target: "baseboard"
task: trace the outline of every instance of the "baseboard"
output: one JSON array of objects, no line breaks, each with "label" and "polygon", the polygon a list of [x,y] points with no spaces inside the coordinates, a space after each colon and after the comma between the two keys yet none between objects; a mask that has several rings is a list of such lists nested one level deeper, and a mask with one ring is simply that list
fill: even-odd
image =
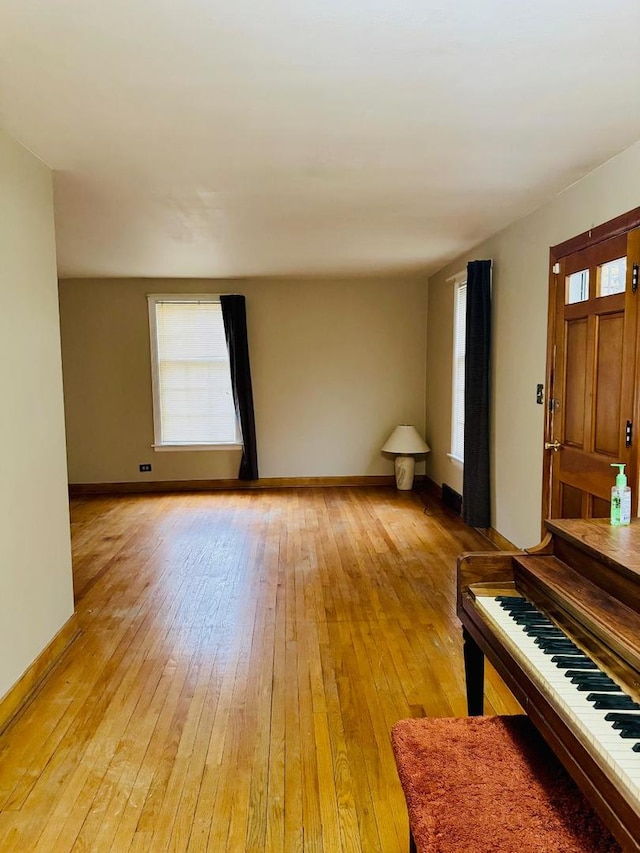
[{"label": "baseboard", "polygon": [[[264,478],[254,481],[243,481],[235,479],[191,480],[75,484],[69,484],[69,497],[78,497],[95,495],[201,491],[269,489],[374,486],[395,486],[395,481],[392,475],[386,476],[345,476],[323,477]],[[422,474],[415,478],[416,485],[422,485],[426,478]]]},{"label": "baseboard", "polygon": [[462,495],[446,483],[442,483],[442,503],[448,510],[460,518],[462,511]]},{"label": "baseboard", "polygon": [[508,551],[516,551],[521,550],[509,540],[493,528],[492,527],[481,530],[482,532],[492,543],[496,545],[499,550]]},{"label": "baseboard", "polygon": [[421,484],[423,489],[433,497],[440,501],[442,500],[442,487],[425,474]]},{"label": "baseboard", "polygon": [[63,653],[78,635],[80,631],[75,612],[32,663],[18,681],[14,684],[0,701],[0,733],[6,728],[13,719],[33,698],[49,673],[59,660]]}]

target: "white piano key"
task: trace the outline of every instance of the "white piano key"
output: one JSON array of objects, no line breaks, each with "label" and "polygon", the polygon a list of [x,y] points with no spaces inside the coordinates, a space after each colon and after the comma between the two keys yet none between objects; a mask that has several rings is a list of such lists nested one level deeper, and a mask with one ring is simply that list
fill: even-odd
[{"label": "white piano key", "polygon": [[578,691],[577,687],[551,659],[552,654],[546,654],[535,642],[535,638],[524,633],[526,626],[516,624],[511,614],[503,608],[499,601],[491,597],[476,597],[476,605],[490,621],[506,646],[533,680],[549,697],[553,705],[604,769],[626,793],[627,797],[636,807],[640,809],[640,753],[634,752],[632,747],[639,739],[624,739],[605,717],[609,710],[595,708],[594,703],[587,701],[588,694],[601,692],[596,688],[588,692]]}]

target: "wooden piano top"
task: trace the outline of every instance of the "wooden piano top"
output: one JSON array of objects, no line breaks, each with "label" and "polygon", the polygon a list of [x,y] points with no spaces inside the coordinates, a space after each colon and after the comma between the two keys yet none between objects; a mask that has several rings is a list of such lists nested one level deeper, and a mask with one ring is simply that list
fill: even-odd
[{"label": "wooden piano top", "polygon": [[640,518],[634,518],[629,526],[613,527],[607,519],[552,519],[545,522],[548,532],[560,537],[584,552],[613,568],[618,568],[640,582]]}]

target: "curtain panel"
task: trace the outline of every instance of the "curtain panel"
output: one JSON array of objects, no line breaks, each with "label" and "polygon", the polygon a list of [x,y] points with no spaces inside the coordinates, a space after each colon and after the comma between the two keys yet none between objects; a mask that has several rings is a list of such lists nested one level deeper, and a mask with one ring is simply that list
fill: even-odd
[{"label": "curtain panel", "polygon": [[491,339],[491,260],[470,261],[467,268],[467,297],[466,318],[464,460],[462,517],[467,524],[474,527],[487,528],[491,526],[490,455],[490,361]]},{"label": "curtain panel", "polygon": [[240,424],[243,441],[243,452],[238,476],[240,480],[258,480],[258,467],[255,423],[246,320],[245,296],[241,295],[221,295],[220,299],[226,340],[229,356],[231,380],[237,417]]}]

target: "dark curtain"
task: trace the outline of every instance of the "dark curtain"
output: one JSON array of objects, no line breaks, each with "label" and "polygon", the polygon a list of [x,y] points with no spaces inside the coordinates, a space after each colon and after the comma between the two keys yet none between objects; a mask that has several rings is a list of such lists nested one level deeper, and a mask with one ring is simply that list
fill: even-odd
[{"label": "dark curtain", "polygon": [[255,424],[246,321],[245,297],[241,295],[222,295],[220,299],[227,346],[229,354],[231,380],[236,411],[241,428],[243,440],[243,453],[238,476],[240,480],[258,480],[258,471]]},{"label": "dark curtain", "polygon": [[469,262],[467,270],[466,340],[465,363],[465,403],[463,501],[462,517],[467,524],[474,527],[487,528],[491,526],[489,421],[490,388],[491,310],[491,260]]}]

